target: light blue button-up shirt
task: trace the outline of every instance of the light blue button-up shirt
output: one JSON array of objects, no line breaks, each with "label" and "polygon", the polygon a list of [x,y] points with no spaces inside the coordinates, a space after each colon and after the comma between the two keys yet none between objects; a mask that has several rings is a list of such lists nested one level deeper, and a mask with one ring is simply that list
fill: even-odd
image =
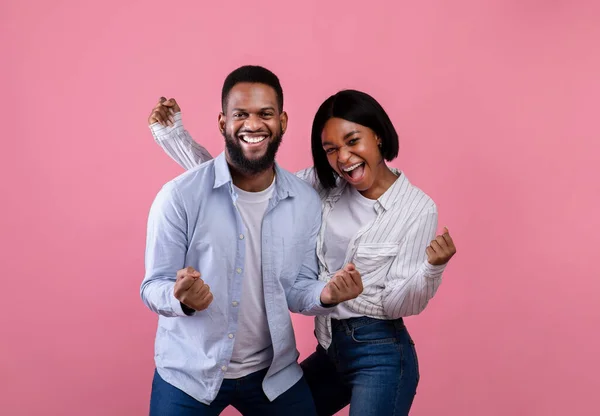
[{"label": "light blue button-up shirt", "polygon": [[[246,241],[244,224],[235,206],[237,196],[232,186],[232,178],[223,152],[216,158],[188,171],[165,185],[157,195],[149,214],[145,265],[146,273],[141,286],[141,298],[152,311],[160,314],[155,344],[155,361],[158,373],[167,382],[203,403],[210,404],[217,395],[232,354],[234,339],[228,334],[236,334],[242,285]],[[263,383],[263,390],[271,401],[295,384],[303,374],[297,362],[298,356],[291,319],[288,310],[308,315],[328,314],[331,310],[320,304],[320,294],[326,283],[318,281],[316,242],[321,223],[321,204],[318,195],[308,184],[276,165],[275,189],[262,222],[262,262],[264,294],[267,318],[272,340],[274,357]],[[210,287],[215,299],[207,309],[190,316],[185,315],[173,292],[177,271],[189,266],[194,267]]]}]

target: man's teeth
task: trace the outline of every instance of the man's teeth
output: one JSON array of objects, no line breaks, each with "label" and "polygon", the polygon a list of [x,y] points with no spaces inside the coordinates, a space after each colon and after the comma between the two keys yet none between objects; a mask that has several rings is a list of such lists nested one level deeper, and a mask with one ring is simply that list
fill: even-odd
[{"label": "man's teeth", "polygon": [[264,140],[268,136],[250,137],[246,136],[242,136],[242,139],[247,142],[253,144],[258,143]]},{"label": "man's teeth", "polygon": [[361,163],[358,163],[351,166],[343,169],[345,172],[349,172],[353,170],[362,165],[362,161]]}]

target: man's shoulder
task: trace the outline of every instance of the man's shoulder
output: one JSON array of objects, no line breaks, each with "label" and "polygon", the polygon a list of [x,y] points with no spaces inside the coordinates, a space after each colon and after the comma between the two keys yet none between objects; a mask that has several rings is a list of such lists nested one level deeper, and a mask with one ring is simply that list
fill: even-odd
[{"label": "man's shoulder", "polygon": [[163,188],[167,190],[177,191],[184,196],[189,193],[196,194],[209,185],[211,189],[214,183],[214,160],[210,160],[188,170],[167,182]]},{"label": "man's shoulder", "polygon": [[288,171],[280,167],[278,169],[278,174],[282,176],[286,184],[290,188],[289,190],[295,195],[311,203],[316,203],[320,204],[320,199],[318,194],[311,185],[304,180],[300,178],[295,174]]},{"label": "man's shoulder", "polygon": [[188,170],[176,177],[172,180],[178,183],[182,183],[199,181],[203,180],[207,176],[214,176],[214,164],[215,160],[211,159],[203,163]]}]

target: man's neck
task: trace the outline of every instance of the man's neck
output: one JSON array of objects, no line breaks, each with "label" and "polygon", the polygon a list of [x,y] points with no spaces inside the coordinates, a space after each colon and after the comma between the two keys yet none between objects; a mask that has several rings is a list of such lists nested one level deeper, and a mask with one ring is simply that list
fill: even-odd
[{"label": "man's neck", "polygon": [[264,171],[251,175],[239,171],[229,163],[229,168],[233,183],[237,187],[248,192],[259,192],[268,188],[273,182],[275,173],[274,166]]}]

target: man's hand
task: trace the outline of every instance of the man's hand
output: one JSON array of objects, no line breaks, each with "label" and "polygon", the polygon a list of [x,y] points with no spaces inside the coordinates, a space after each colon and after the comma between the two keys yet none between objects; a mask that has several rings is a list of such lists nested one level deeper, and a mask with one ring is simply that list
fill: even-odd
[{"label": "man's hand", "polygon": [[164,126],[173,126],[174,122],[173,116],[177,113],[181,111],[179,106],[174,98],[168,100],[164,97],[160,97],[159,101],[152,111],[148,119],[149,126],[157,122]]},{"label": "man's hand", "polygon": [[435,239],[431,241],[430,245],[425,249],[428,257],[428,262],[432,265],[442,265],[447,263],[456,252],[455,246],[447,228],[445,226],[443,235],[438,235]]},{"label": "man's hand", "polygon": [[322,304],[327,306],[337,304],[347,300],[354,299],[362,293],[363,289],[362,279],[360,274],[352,263],[348,263],[342,270],[339,270],[327,284],[321,293],[320,298]]},{"label": "man's hand", "polygon": [[213,296],[208,285],[204,283],[199,272],[192,267],[188,267],[178,271],[174,289],[174,296],[183,304],[196,311],[201,311],[207,308],[213,300]]}]

